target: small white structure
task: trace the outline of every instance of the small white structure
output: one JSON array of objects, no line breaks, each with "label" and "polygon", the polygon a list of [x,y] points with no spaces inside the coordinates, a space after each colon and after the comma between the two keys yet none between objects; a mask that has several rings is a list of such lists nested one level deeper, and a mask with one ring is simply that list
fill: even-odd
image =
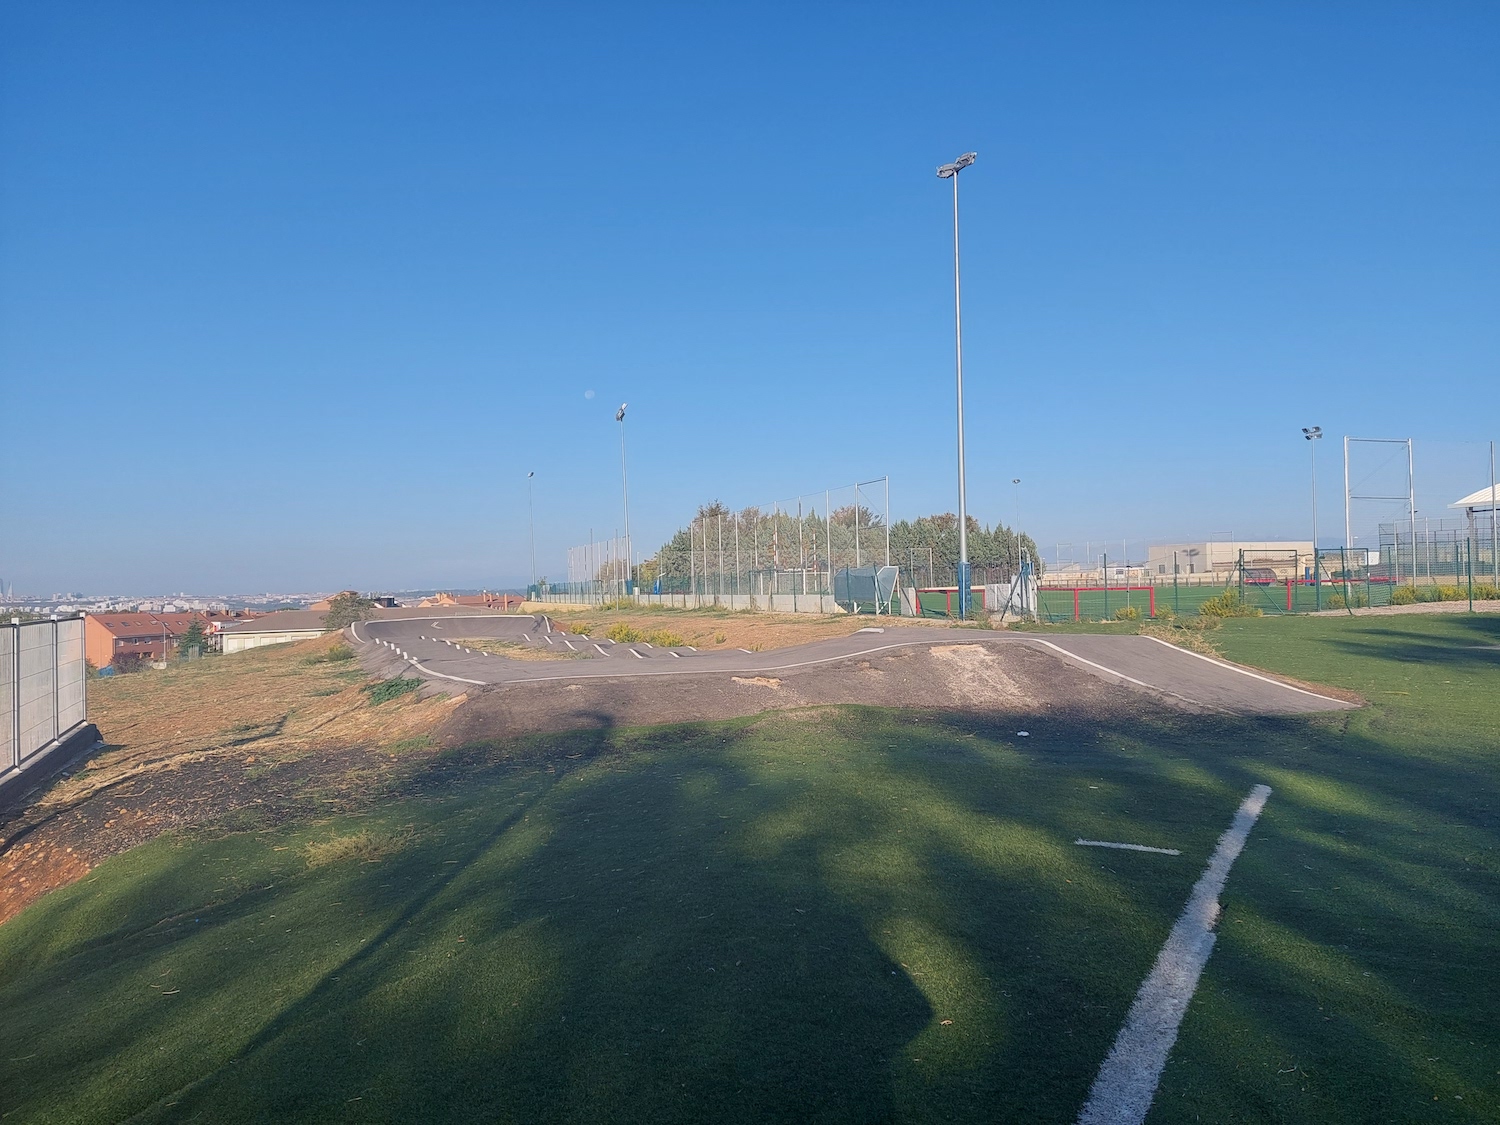
[{"label": "small white structure", "polygon": [[227,623],[220,628],[219,634],[222,639],[222,651],[226,654],[243,651],[253,648],[314,638],[324,635],[326,630],[323,624],[324,610],[290,610],[276,612],[246,621]]}]

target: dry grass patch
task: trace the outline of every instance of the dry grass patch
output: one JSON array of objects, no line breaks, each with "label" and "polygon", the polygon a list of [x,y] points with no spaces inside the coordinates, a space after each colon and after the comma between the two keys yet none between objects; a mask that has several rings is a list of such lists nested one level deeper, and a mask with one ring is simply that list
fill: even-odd
[{"label": "dry grass patch", "polygon": [[410,827],[394,833],[381,834],[367,829],[348,835],[334,835],[326,840],[308,842],[302,850],[309,868],[316,868],[339,862],[354,861],[365,863],[378,862],[403,849],[416,837]]},{"label": "dry grass patch", "polygon": [[759,651],[788,647],[845,635],[873,625],[890,629],[907,626],[942,627],[948,623],[941,619],[773,613],[703,609],[677,609],[654,607],[647,609],[608,609],[593,607],[583,612],[551,612],[552,619],[570,634],[644,641],[660,647],[737,648]]},{"label": "dry grass patch", "polygon": [[534,646],[493,638],[458,638],[453,643],[473,650],[525,661],[553,661],[586,658],[592,654],[572,651],[562,646]]}]

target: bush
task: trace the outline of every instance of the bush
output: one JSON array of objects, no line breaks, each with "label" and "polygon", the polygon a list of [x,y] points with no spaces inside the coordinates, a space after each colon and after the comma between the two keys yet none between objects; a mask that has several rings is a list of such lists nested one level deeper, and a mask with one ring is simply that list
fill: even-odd
[{"label": "bush", "polygon": [[1158,622],[1164,625],[1169,625],[1173,624],[1177,616],[1175,612],[1168,606],[1164,605],[1158,605],[1153,618]]},{"label": "bush", "polygon": [[1116,610],[1113,616],[1116,621],[1137,621],[1141,616],[1139,608],[1132,606],[1126,606]]},{"label": "bush", "polygon": [[1258,607],[1248,606],[1241,601],[1236,591],[1227,589],[1224,593],[1208,599],[1201,603],[1198,611],[1201,616],[1221,618],[1238,617],[1255,617],[1262,616],[1262,612]]},{"label": "bush", "polygon": [[1324,607],[1328,609],[1343,609],[1347,607],[1347,603],[1342,593],[1335,592],[1327,595],[1323,601]]},{"label": "bush", "polygon": [[323,626],[325,630],[331,632],[343,629],[353,623],[366,620],[374,616],[377,608],[373,601],[351,593],[343,593],[330,600],[330,609],[323,615]]},{"label": "bush", "polygon": [[664,629],[651,632],[645,639],[651,644],[657,647],[669,648],[686,647],[687,643],[683,637],[679,635]]},{"label": "bush", "polygon": [[585,622],[575,622],[565,625],[565,631],[569,634],[575,636],[592,636],[595,631],[596,626],[591,623]]},{"label": "bush", "polygon": [[630,626],[622,622],[610,626],[605,634],[607,638],[617,643],[628,643],[637,642],[643,639],[643,635]]},{"label": "bush", "polygon": [[1392,588],[1390,604],[1395,605],[1405,605],[1414,604],[1418,601],[1416,588],[1412,585],[1403,585]]},{"label": "bush", "polygon": [[417,691],[424,683],[420,678],[393,678],[365,685],[363,689],[370,697],[372,703],[378,705]]}]

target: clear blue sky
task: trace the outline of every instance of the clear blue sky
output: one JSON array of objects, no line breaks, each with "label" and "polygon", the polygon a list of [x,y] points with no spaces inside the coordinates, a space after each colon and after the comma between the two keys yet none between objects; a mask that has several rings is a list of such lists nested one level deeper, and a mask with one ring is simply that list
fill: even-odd
[{"label": "clear blue sky", "polygon": [[874,5],[87,4],[7,5],[0,21],[0,374],[6,411],[0,574],[20,590],[236,590],[510,584],[528,573],[525,472],[535,468],[539,564],[558,578],[565,547],[619,526],[619,452],[613,407],[629,399],[632,524],[643,552],[713,497],[738,506],[888,473],[897,517],[954,508],[950,194],[932,170],[970,148],[980,155],[962,181],[971,512],[1011,521],[1013,476],[1023,477],[1022,523],[1039,541],[1307,534],[1307,451],[1297,427],[1321,423],[1325,542],[1340,520],[1339,435],[1417,436],[1454,464],[1417,482],[1424,511],[1485,483],[1484,447],[1439,444],[1500,438],[1500,6],[1491,3]]}]

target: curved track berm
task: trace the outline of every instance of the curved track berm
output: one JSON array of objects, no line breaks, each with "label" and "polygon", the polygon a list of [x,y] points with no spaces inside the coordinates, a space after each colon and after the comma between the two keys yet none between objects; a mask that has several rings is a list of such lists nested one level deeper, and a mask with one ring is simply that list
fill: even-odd
[{"label": "curved track berm", "polygon": [[[1352,703],[1143,636],[1075,634],[1046,638],[1024,633],[908,627],[863,629],[851,635],[773,651],[666,649],[565,634],[544,616],[450,616],[364,622],[349,631],[369,669],[385,676],[420,674],[438,686],[465,691],[471,699],[440,735],[448,745],[508,733],[590,726],[639,725],[732,717],[774,709],[847,703],[1023,715],[1058,711],[1115,711],[1151,700],[1189,711],[1243,715],[1284,715],[1351,708]],[[519,659],[458,643],[482,638],[527,658]]]}]

